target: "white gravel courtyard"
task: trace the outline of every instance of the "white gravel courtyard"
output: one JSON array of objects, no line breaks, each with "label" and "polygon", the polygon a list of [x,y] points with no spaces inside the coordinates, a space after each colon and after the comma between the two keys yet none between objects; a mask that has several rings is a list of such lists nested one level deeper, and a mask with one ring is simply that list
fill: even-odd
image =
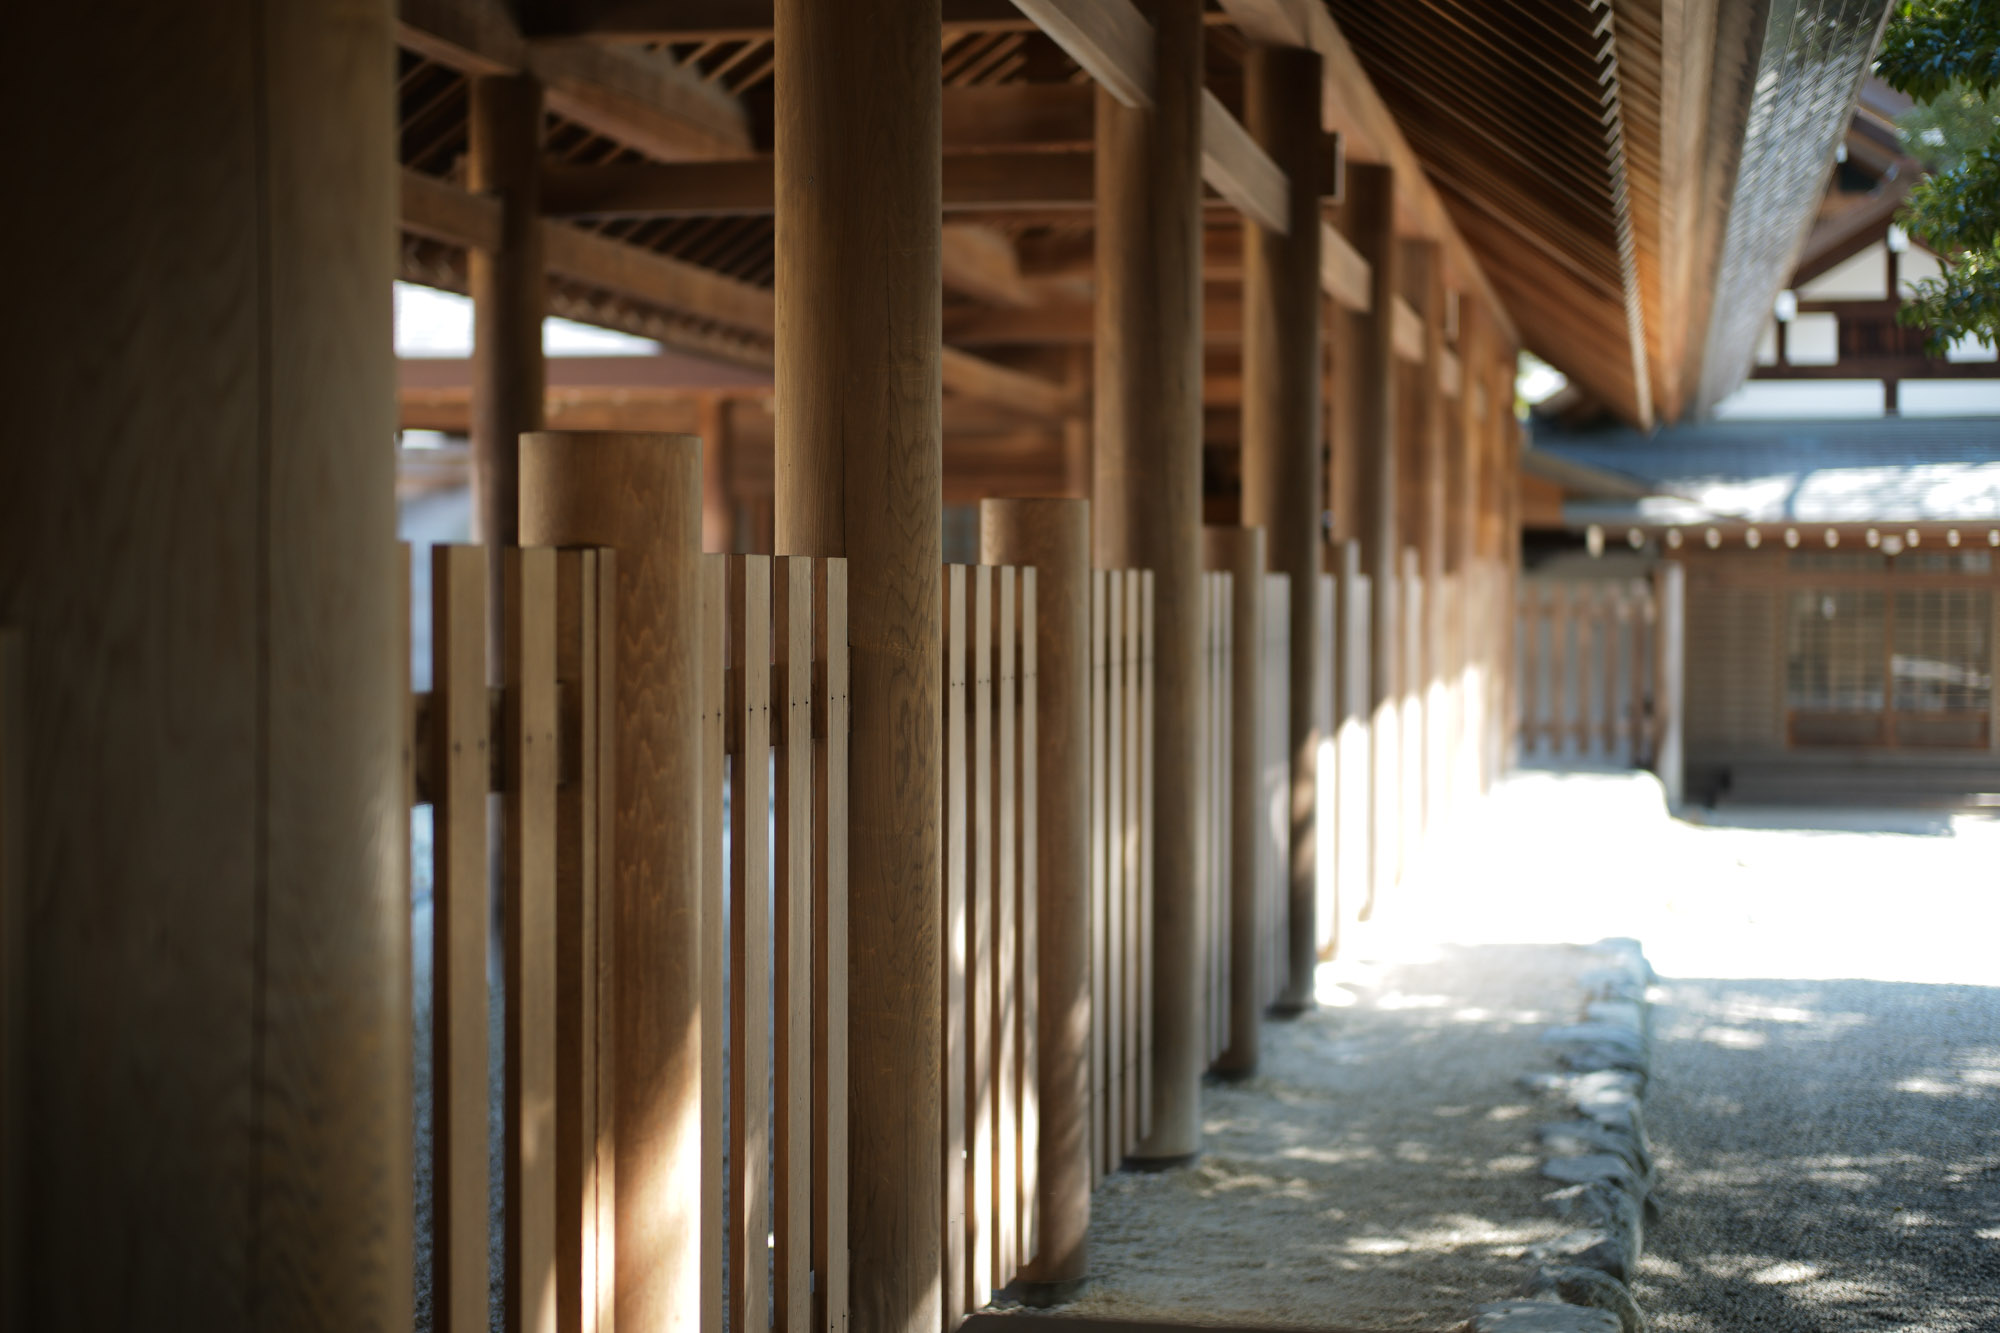
[{"label": "white gravel courtyard", "polygon": [[1533,1125],[1560,1116],[1514,1084],[1519,1073],[1553,1065],[1538,1027],[1572,1018],[1580,954],[1563,946],[1616,935],[1638,937],[1664,981],[1655,989],[1653,1081],[1646,1105],[1664,1204],[1633,1285],[1656,1330],[2000,1330],[2000,822],[1977,816],[1778,811],[1668,819],[1656,783],[1644,774],[1523,772],[1476,806],[1319,982],[1324,1008],[1300,1023],[1267,1026],[1266,1072],[1246,1087],[1207,1090],[1209,1156],[1188,1171],[1108,1180],[1093,1223],[1093,1290],[1074,1313],[1373,1329],[1449,1327],[1476,1303],[1513,1294],[1527,1246],[1562,1228],[1543,1205]]}]

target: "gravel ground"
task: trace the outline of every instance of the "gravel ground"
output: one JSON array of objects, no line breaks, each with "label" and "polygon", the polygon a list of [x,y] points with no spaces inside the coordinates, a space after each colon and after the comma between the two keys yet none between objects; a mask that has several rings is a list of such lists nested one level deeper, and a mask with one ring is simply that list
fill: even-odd
[{"label": "gravel ground", "polygon": [[1352,961],[1321,969],[1321,1010],[1296,1024],[1270,1027],[1266,1072],[1245,1087],[1207,1089],[1208,1153],[1193,1169],[1154,1177],[1112,1176],[1096,1197],[1092,1289],[1073,1313],[1370,1329],[1443,1328],[1520,1283],[1525,1247],[1559,1229],[1544,1202],[1532,1127],[1555,1114],[1513,1084],[1518,1073],[1550,1065],[1539,1027],[1573,1016],[1578,944],[1617,934],[1639,938],[1665,981],[1656,991],[1654,1073],[1647,1114],[1662,1173],[1662,1210],[1634,1285],[1640,1303],[1661,1333],[1743,1329],[2000,1330],[2000,821],[1959,815],[1785,811],[1666,817],[1657,785],[1642,774],[1524,772],[1476,806],[1360,934]]},{"label": "gravel ground", "polygon": [[1254,1079],[1204,1088],[1205,1153],[1187,1170],[1109,1176],[1094,1199],[1089,1290],[1062,1313],[1103,1317],[1388,1330],[1449,1328],[1476,1304],[1511,1295],[1522,1279],[1524,1248],[1565,1230],[1544,1205],[1533,1127],[1551,1108],[1515,1082],[1523,1070],[1552,1066],[1539,1032],[1575,1015],[1579,972],[1592,961],[1570,946],[1420,947],[1344,969],[1321,988],[1328,1003],[1301,1020],[1266,1024],[1263,1064]]}]

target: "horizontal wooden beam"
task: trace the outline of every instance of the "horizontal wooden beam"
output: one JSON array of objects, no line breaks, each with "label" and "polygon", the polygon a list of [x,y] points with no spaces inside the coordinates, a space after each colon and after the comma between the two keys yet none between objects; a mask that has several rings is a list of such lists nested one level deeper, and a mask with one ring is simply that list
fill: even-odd
[{"label": "horizontal wooden beam", "polygon": [[1088,148],[1094,143],[1095,91],[1086,84],[1015,83],[944,87],[942,99],[942,136],[946,152],[1019,148],[1027,146]]},{"label": "horizontal wooden beam", "polygon": [[1213,92],[1204,89],[1202,107],[1203,180],[1252,221],[1272,232],[1283,234],[1289,230],[1289,184],[1286,175],[1262,149]]},{"label": "horizontal wooden beam", "polygon": [[1321,279],[1323,290],[1345,309],[1366,314],[1372,307],[1372,272],[1370,264],[1344,235],[1331,225],[1321,222]]},{"label": "horizontal wooden beam", "polygon": [[737,99],[663,53],[634,48],[615,48],[577,39],[530,42],[527,67],[544,83],[546,109],[660,161],[675,161],[742,156],[753,150],[747,115]]},{"label": "horizontal wooden beam", "polygon": [[1005,406],[1029,416],[1056,419],[1075,414],[1081,407],[1081,395],[1065,387],[1034,375],[979,358],[958,348],[944,347],[941,360],[942,380],[945,392]]},{"label": "horizontal wooden beam", "polygon": [[[747,158],[701,162],[620,164],[597,166],[547,165],[541,180],[541,197],[545,213],[554,217],[658,218],[772,215],[776,203],[771,158]],[[1089,209],[1094,199],[1093,158],[1087,151],[950,154],[943,163],[944,210],[998,212],[1014,209]]]},{"label": "horizontal wooden beam", "polygon": [[[588,37],[608,43],[673,43],[699,41],[754,40],[772,35],[774,0],[568,0],[564,3],[541,6],[534,29],[537,33]],[[1031,27],[1008,0],[942,0],[942,17],[945,31],[1001,31]]]},{"label": "horizontal wooden beam", "polygon": [[558,222],[544,222],[544,260],[550,272],[590,286],[617,293],[663,309],[694,316],[768,336],[775,334],[775,303],[772,291],[732,279],[701,267]]},{"label": "horizontal wooden beam", "polygon": [[403,167],[400,179],[402,228],[409,232],[447,244],[489,251],[499,248],[502,235],[501,205],[496,198],[467,191],[449,182]]},{"label": "horizontal wooden beam", "polygon": [[[967,347],[1008,345],[1088,346],[1094,337],[1093,305],[1089,302],[1064,301],[1046,303],[1032,307],[1008,309],[947,307],[944,317],[945,338],[954,344]],[[1241,342],[1243,330],[1243,312],[1240,300],[1233,298],[1204,300],[1202,304],[1204,340],[1210,344],[1231,345]]]},{"label": "horizontal wooden beam", "polygon": [[507,6],[500,0],[398,0],[397,44],[420,55],[471,76],[512,74],[525,67],[526,46]]},{"label": "horizontal wooden beam", "polygon": [[1017,252],[1011,239],[996,228],[970,223],[949,223],[942,228],[941,268],[944,291],[972,297],[995,306],[1026,307],[1038,304],[1039,294],[1022,276]]}]

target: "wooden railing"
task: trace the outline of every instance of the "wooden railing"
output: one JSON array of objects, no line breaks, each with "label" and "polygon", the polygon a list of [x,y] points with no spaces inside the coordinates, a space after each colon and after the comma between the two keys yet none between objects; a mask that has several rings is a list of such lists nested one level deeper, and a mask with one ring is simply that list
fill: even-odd
[{"label": "wooden railing", "polygon": [[703,743],[703,1204],[706,1236],[728,1235],[702,1255],[703,1302],[709,1326],[739,1329],[838,1330],[846,1323],[847,1133],[847,645],[845,561],[789,557],[709,555],[702,567]]},{"label": "wooden railing", "polygon": [[1149,571],[1096,571],[1092,575],[1091,634],[1091,809],[1092,1107],[1090,1134],[1093,1182],[1118,1166],[1150,1128],[1153,969],[1152,910],[1152,736],[1154,673],[1153,577]]},{"label": "wooden railing", "polygon": [[[411,696],[411,801],[432,807],[431,910],[417,904],[419,963],[419,1103],[429,1100],[427,1189],[419,1188],[419,1270],[428,1274],[433,1329],[485,1330],[496,1285],[509,1329],[608,1330],[614,1311],[613,809],[621,698],[615,681],[617,556],[607,549],[502,551],[500,685],[488,687],[488,550],[448,545],[431,552],[432,689]],[[701,1062],[699,1283],[704,1326],[832,1332],[846,1326],[846,678],[845,561],[702,556],[699,604],[668,613],[700,628],[701,764],[699,905]],[[500,802],[501,970],[489,997],[489,792]],[[489,1233],[487,1126],[495,1106],[504,1125],[502,1236]],[[489,998],[504,1011],[503,1061],[497,1082],[488,1073]]]},{"label": "wooden railing", "polygon": [[[420,1099],[428,1092],[428,1191],[419,1191],[419,1267],[429,1269],[434,1329],[486,1329],[490,1286],[499,1278],[510,1329],[561,1316],[563,1328],[596,1328],[609,1315],[612,1184],[607,1133],[610,957],[604,907],[610,864],[615,556],[607,551],[504,551],[500,686],[488,688],[488,551],[478,547],[444,546],[432,550],[430,568],[431,690],[412,696],[410,757],[412,801],[432,807],[431,902],[417,905],[418,988]],[[489,800],[501,792],[503,1070],[499,1088],[489,1083]],[[502,1273],[490,1272],[488,1122],[495,1104],[504,1123]]]},{"label": "wooden railing", "polygon": [[944,569],[944,797],[943,1180],[945,1325],[949,1329],[1007,1285],[1035,1253],[1038,1223],[1037,958],[1036,570],[1027,568],[952,565]]},{"label": "wooden railing", "polygon": [[1202,574],[1202,658],[1199,835],[1203,866],[1198,880],[1202,974],[1197,983],[1203,994],[1204,1065],[1214,1064],[1229,1044],[1231,1012],[1233,843],[1235,818],[1233,765],[1235,721],[1235,579],[1231,573],[1210,571]]},{"label": "wooden railing", "polygon": [[1523,759],[1571,759],[1649,766],[1656,752],[1659,721],[1655,602],[1651,586],[1642,580],[1574,580],[1530,579],[1522,581],[1518,606],[1520,742]]}]

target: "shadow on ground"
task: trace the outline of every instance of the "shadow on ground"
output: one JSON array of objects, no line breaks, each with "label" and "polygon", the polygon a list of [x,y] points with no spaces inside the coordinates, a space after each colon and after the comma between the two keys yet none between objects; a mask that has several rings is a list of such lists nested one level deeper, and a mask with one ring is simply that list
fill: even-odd
[{"label": "shadow on ground", "polygon": [[1792,1329],[2000,1330],[2000,988],[1868,981],[1684,980],[1668,983],[1655,1013],[1657,1048],[1648,1112],[1667,1190],[1662,1218],[1650,1235],[1636,1294],[1659,1330]]},{"label": "shadow on ground", "polygon": [[1298,1020],[1264,1025],[1265,1053],[1258,1075],[1240,1083],[1212,1083],[1204,1089],[1204,1156],[1190,1168],[1154,1175],[1122,1173],[1107,1178],[1095,1199],[1091,1236],[1093,1287],[1065,1313],[1118,1319],[1387,1330],[1448,1328],[1478,1304],[1513,1294],[1523,1277],[1525,1247],[1563,1231],[1542,1199],[1554,1185],[1541,1178],[1533,1128],[1559,1109],[1517,1083],[1524,1072],[1555,1067],[1540,1031],[1575,1016],[1587,954],[1568,944],[1447,945],[1399,962],[1343,966],[1334,1001]]}]

